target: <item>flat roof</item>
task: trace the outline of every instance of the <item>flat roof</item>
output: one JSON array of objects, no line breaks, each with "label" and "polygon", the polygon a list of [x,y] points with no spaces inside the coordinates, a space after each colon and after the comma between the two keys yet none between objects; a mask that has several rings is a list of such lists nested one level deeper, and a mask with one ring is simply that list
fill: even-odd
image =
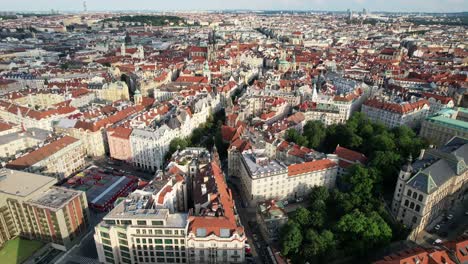
[{"label": "flat roof", "polygon": [[6,194],[18,196],[25,197],[33,193],[44,186],[49,185],[54,185],[57,181],[56,179],[51,177],[20,171],[3,168],[4,169],[0,169],[0,192]]},{"label": "flat roof", "polygon": [[73,199],[81,195],[83,193],[80,191],[57,187],[55,187],[50,189],[46,192],[37,197],[36,197],[27,203],[35,205],[45,208],[52,209],[59,209],[67,204]]}]

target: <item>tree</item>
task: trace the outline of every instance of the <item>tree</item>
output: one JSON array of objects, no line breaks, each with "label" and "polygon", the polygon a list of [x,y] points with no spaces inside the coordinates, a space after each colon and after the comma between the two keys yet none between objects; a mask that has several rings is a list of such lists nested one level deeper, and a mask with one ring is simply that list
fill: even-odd
[{"label": "tree", "polygon": [[290,142],[293,142],[301,146],[307,146],[308,144],[306,137],[302,136],[297,130],[293,129],[290,129],[286,131],[285,139]]},{"label": "tree", "polygon": [[303,239],[303,238],[300,226],[296,222],[292,221],[288,221],[288,223],[284,226],[282,230],[281,241],[281,253],[285,256],[289,256],[298,253],[299,249],[301,246]]},{"label": "tree", "polygon": [[311,216],[311,212],[307,209],[301,206],[297,208],[292,217],[293,220],[301,226],[304,227],[308,226],[310,224]]},{"label": "tree", "polygon": [[394,190],[394,186],[396,183],[396,178],[398,177],[398,173],[401,166],[401,158],[399,154],[395,152],[391,151],[376,151],[373,158],[369,165],[374,168],[379,172],[379,183],[383,186],[385,190],[390,191],[390,192]]},{"label": "tree", "polygon": [[303,134],[307,140],[308,141],[308,145],[307,146],[314,149],[318,148],[323,142],[326,136],[326,129],[324,125],[321,121],[308,121],[304,127]]},{"label": "tree", "polygon": [[328,230],[324,230],[319,235],[314,229],[309,229],[306,233],[306,243],[304,247],[304,256],[309,260],[313,260],[322,257],[335,247],[335,239],[333,233]]},{"label": "tree", "polygon": [[311,190],[310,196],[310,200],[313,202],[317,200],[319,200],[326,201],[330,195],[328,190],[326,187],[322,186],[314,186]]},{"label": "tree", "polygon": [[340,219],[336,226],[336,231],[342,235],[343,242],[349,246],[350,250],[358,250],[361,252],[368,250],[380,245],[383,245],[389,242],[392,236],[392,231],[383,219],[375,212],[370,213],[368,216],[358,210],[354,210],[353,212],[345,215]]}]

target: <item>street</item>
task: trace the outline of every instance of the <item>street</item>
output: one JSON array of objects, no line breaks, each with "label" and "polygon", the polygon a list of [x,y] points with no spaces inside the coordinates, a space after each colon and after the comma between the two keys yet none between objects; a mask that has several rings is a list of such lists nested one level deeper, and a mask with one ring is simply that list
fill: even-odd
[{"label": "street", "polygon": [[95,165],[99,167],[106,168],[111,168],[117,170],[124,171],[125,176],[126,175],[130,175],[135,176],[143,180],[148,181],[152,180],[154,176],[154,174],[142,170],[142,169],[135,167],[130,164],[121,161],[113,160],[107,157],[103,158],[97,159],[93,159],[91,162],[90,160],[90,165]]},{"label": "street", "polygon": [[60,264],[99,264],[97,252],[94,240],[94,228],[102,219],[107,213],[100,213],[90,210],[90,226],[88,232],[82,236],[78,244],[74,246],[71,250],[68,251],[55,263]]},{"label": "street", "polygon": [[[428,227],[418,239],[417,242],[418,244],[427,246],[433,244],[438,238],[442,241],[447,241],[455,239],[467,231],[468,231],[468,215],[466,214],[468,211],[468,197],[466,194],[464,199],[456,204],[444,215],[440,216],[429,225]],[[447,216],[451,215],[451,217]]]}]

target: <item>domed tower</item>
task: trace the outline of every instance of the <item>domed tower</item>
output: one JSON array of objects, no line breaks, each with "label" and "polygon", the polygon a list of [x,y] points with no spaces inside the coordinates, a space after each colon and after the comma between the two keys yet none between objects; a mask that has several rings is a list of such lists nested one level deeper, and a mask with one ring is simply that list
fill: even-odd
[{"label": "domed tower", "polygon": [[410,155],[408,159],[407,164],[404,165],[400,171],[395,189],[392,205],[392,213],[396,215],[400,206],[403,194],[404,189],[407,181],[409,180],[413,173],[412,160],[412,156]]},{"label": "domed tower", "polygon": [[204,67],[203,70],[203,76],[206,77],[207,77],[208,81],[211,81],[211,72],[208,61],[205,61]]},{"label": "domed tower", "polygon": [[141,93],[139,89],[137,89],[134,94],[134,101],[135,105],[141,105],[142,101],[142,97]]}]

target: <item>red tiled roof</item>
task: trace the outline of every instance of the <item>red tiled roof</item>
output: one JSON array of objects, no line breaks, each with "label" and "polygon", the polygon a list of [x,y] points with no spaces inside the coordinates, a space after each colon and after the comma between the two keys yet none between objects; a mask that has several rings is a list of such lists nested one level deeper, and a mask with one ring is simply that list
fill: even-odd
[{"label": "red tiled roof", "polygon": [[217,160],[213,160],[210,164],[211,164],[212,171],[217,189],[218,192],[217,195],[224,211],[223,216],[213,217],[215,216],[194,216],[190,217],[189,222],[189,232],[196,234],[196,229],[202,228],[206,230],[206,235],[208,236],[212,234],[220,236],[221,229],[226,229],[230,230],[231,236],[233,232],[243,233],[244,232],[242,227],[237,225],[237,223],[234,212],[234,203],[231,192],[226,183],[221,169]]},{"label": "red tiled roof", "polygon": [[114,133],[110,136],[124,139],[129,139],[130,136],[132,132],[132,129],[130,128],[120,126],[114,129]]},{"label": "red tiled roof", "polygon": [[169,186],[169,185],[165,187],[160,193],[158,197],[158,203],[161,204],[164,202],[164,199],[167,193],[170,193],[172,190],[172,186]]},{"label": "red tiled roof", "polygon": [[320,160],[313,161],[297,164],[295,164],[288,166],[288,176],[294,176],[306,173],[323,170],[330,168],[336,167],[337,163],[329,159],[324,159]]},{"label": "red tiled roof", "polygon": [[59,139],[51,143],[29,153],[7,164],[7,167],[13,169],[24,169],[29,167],[51,156],[57,152],[71,144],[72,144],[78,141],[78,139],[68,136]]},{"label": "red tiled roof", "polygon": [[424,99],[416,102],[403,104],[393,103],[383,102],[376,99],[369,99],[363,104],[370,107],[377,108],[384,110],[401,114],[405,114],[411,112],[421,109],[426,105],[429,105],[428,101]]},{"label": "red tiled roof", "polygon": [[11,129],[12,127],[10,124],[3,122],[0,121],[0,131],[5,131]]},{"label": "red tiled roof", "polygon": [[443,104],[447,104],[451,101],[453,101],[454,100],[450,97],[439,95],[431,93],[424,93],[422,94],[426,99],[433,98],[439,101]]},{"label": "red tiled roof", "polygon": [[334,154],[335,154],[341,159],[352,162],[358,162],[358,161],[363,164],[365,164],[367,161],[367,157],[363,154],[359,152],[355,151],[342,147],[338,145],[335,150]]}]

